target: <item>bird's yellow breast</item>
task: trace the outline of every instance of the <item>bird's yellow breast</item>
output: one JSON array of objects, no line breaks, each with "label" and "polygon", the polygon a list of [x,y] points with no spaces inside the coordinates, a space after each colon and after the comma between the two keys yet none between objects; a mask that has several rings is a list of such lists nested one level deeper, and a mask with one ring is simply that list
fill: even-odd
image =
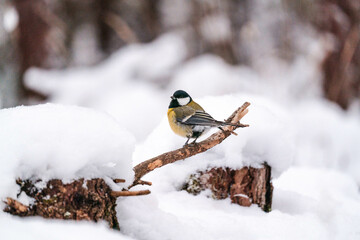
[{"label": "bird's yellow breast", "polygon": [[176,118],[176,114],[174,110],[174,108],[169,108],[167,113],[169,124],[174,133],[183,137],[189,137],[192,135],[192,131],[191,127],[177,122]]}]

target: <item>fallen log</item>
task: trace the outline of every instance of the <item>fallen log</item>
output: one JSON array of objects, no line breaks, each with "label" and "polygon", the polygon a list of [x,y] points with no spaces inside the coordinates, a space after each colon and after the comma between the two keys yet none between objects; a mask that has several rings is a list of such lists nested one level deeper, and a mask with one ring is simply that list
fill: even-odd
[{"label": "fallen log", "polygon": [[115,229],[119,229],[119,225],[117,220],[115,208],[116,204],[116,197],[111,194],[113,192],[103,179],[97,178],[88,180],[81,179],[72,181],[71,183],[64,183],[60,180],[54,179],[47,182],[45,187],[41,188],[37,187],[40,180],[23,180],[19,179],[16,181],[20,188],[20,194],[23,192],[35,201],[30,206],[26,206],[16,200],[8,197],[6,201],[7,206],[5,207],[4,211],[14,215],[23,216],[41,216],[45,218],[81,220],[91,220],[96,222],[100,220],[104,220],[108,222],[110,227]]},{"label": "fallen log", "polygon": [[249,167],[244,167],[240,169],[220,168],[214,168],[204,171],[200,171],[190,176],[182,188],[191,194],[198,195],[202,190],[210,189],[214,199],[223,199],[230,197],[232,203],[238,204],[242,206],[249,206],[252,204],[257,204],[260,208],[266,212],[270,212],[271,210],[273,187],[271,183],[271,168],[268,164],[264,163],[263,167],[259,168]]}]

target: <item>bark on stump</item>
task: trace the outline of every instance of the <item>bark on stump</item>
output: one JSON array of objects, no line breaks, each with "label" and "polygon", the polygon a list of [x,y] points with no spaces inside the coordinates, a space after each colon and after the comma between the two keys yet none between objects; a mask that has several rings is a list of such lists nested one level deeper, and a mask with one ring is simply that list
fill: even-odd
[{"label": "bark on stump", "polygon": [[15,200],[10,198],[7,199],[7,205],[4,211],[14,215],[25,216],[41,216],[45,218],[67,219],[78,220],[88,220],[95,221],[104,220],[108,222],[111,228],[119,229],[119,225],[117,220],[115,207],[116,205],[116,197],[112,196],[110,188],[103,179],[98,178],[89,180],[79,179],[65,185],[61,180],[56,179],[48,181],[45,188],[39,189],[37,186],[37,181],[27,180],[16,180],[21,189],[21,192],[25,192],[30,197],[36,201],[28,207]]},{"label": "bark on stump", "polygon": [[228,168],[213,168],[204,172],[199,172],[190,176],[183,189],[190,193],[195,194],[195,195],[206,189],[210,189],[212,192],[212,197],[216,199],[223,199],[230,197],[231,201],[242,206],[249,206],[252,204],[257,204],[260,208],[266,212],[270,212],[271,210],[273,187],[271,181],[271,167],[265,163],[262,168],[245,167],[241,169],[236,170]]}]

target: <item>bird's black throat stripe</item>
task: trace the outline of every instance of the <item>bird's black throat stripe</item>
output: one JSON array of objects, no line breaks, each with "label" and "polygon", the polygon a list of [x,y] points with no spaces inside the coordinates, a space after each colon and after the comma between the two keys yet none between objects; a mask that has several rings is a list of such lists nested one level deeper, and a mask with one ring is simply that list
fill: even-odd
[{"label": "bird's black throat stripe", "polygon": [[173,108],[180,107],[180,106],[177,100],[176,99],[172,99],[170,103],[169,108]]}]

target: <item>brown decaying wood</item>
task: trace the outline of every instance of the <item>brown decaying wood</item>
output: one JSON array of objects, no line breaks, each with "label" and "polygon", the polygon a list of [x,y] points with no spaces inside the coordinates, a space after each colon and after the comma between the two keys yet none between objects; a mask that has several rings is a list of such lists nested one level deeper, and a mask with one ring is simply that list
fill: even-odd
[{"label": "brown decaying wood", "polygon": [[95,221],[104,220],[108,222],[111,228],[119,229],[119,225],[117,220],[115,207],[116,205],[116,197],[113,196],[111,188],[107,185],[103,179],[98,178],[87,180],[81,179],[75,180],[70,183],[64,183],[60,180],[56,179],[51,180],[46,183],[46,187],[40,189],[35,186],[38,181],[16,179],[17,183],[25,194],[34,199],[34,203],[29,206],[26,206],[11,198],[7,198],[6,206],[4,211],[14,215],[23,216],[41,216],[45,218],[67,219],[80,220],[88,220]]},{"label": "brown decaying wood", "polygon": [[[17,216],[41,216],[45,218],[88,220],[96,221],[103,220],[107,221],[112,228],[119,229],[115,208],[116,204],[116,197],[138,196],[150,194],[150,190],[130,191],[112,191],[103,179],[97,178],[88,180],[81,179],[75,180],[69,183],[64,183],[60,180],[56,179],[51,180],[46,183],[46,187],[39,189],[36,184],[42,180],[25,180],[17,179],[16,182],[20,187],[20,193],[23,192],[30,197],[34,199],[34,203],[27,206],[12,198],[7,198],[5,202],[6,206],[4,211]],[[114,179],[113,181],[117,183],[124,183],[125,179]],[[151,185],[151,182],[140,181],[141,184]]]},{"label": "brown decaying wood", "polygon": [[29,207],[21,203],[14,199],[8,197],[6,201],[5,202],[7,206],[5,209],[5,211],[9,212],[11,211],[15,213],[20,216],[27,216],[29,211]]},{"label": "brown decaying wood", "polygon": [[[220,143],[225,139],[232,134],[232,132],[238,127],[230,126],[225,126],[221,132],[221,130],[213,134],[209,137],[203,141],[195,144],[190,144],[183,147],[179,149],[162,154],[156,157],[150,159],[139,164],[134,167],[135,177],[134,183],[128,188],[130,188],[135,185],[139,184],[139,180],[146,174],[155,169],[174,162],[185,159],[200,153],[204,152]],[[249,112],[247,108],[251,103],[245,102],[242,106],[235,111],[225,122],[236,124]],[[248,127],[249,125],[242,124],[242,127]]]},{"label": "brown decaying wood", "polygon": [[223,199],[230,197],[232,203],[238,204],[242,206],[249,206],[252,204],[256,204],[266,212],[271,211],[272,196],[273,188],[271,181],[271,167],[265,163],[262,168],[244,167],[240,169],[220,168],[213,168],[205,171],[201,171],[190,176],[183,189],[195,195],[206,189],[210,189],[212,193],[212,197],[216,199]]},{"label": "brown decaying wood", "polygon": [[270,181],[271,179],[271,167],[265,163],[263,167],[261,168],[246,167],[238,170],[234,170],[233,182],[230,188],[230,197],[232,202],[244,206],[250,206],[252,203],[257,205],[267,212],[271,211],[271,207],[273,186]]}]

